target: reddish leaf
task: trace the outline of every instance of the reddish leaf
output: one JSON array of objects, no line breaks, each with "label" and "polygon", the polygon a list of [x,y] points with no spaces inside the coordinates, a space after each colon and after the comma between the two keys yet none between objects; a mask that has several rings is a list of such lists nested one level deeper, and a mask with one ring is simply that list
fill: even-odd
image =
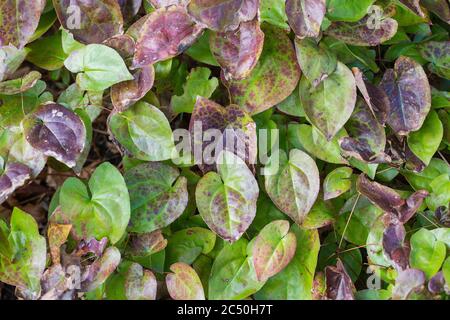
[{"label": "reddish leaf", "polygon": [[4,202],[16,189],[24,185],[24,184],[31,176],[31,171],[26,165],[19,163],[9,163],[6,168],[2,175],[0,177],[0,204]]},{"label": "reddish leaf", "polygon": [[310,37],[318,37],[320,32],[320,27],[326,12],[326,0],[286,0],[286,12],[289,24],[296,35],[301,38]]},{"label": "reddish leaf", "polygon": [[346,271],[344,266],[340,259],[338,258],[336,266],[328,266],[325,268],[326,284],[327,288],[326,289],[327,298],[333,300],[354,300],[354,294],[355,288],[350,277]]},{"label": "reddish leaf", "polygon": [[205,300],[205,297],[203,287],[199,277],[193,268],[188,265],[184,263],[175,263],[169,269],[174,273],[169,273],[166,278],[166,282],[167,288],[171,297],[175,300]]}]

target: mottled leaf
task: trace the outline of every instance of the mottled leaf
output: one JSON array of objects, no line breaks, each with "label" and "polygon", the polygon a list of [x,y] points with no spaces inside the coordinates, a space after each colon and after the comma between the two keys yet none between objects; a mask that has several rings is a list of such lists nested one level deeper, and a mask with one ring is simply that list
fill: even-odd
[{"label": "mottled leaf", "polygon": [[36,149],[40,151],[47,156],[53,157],[70,167],[74,167],[76,162],[84,148],[86,137],[86,130],[83,122],[74,112],[56,103],[48,103],[41,106],[27,119],[26,136],[27,141]]},{"label": "mottled leaf", "polygon": [[185,8],[181,6],[170,6],[172,7],[158,9],[152,13],[142,26],[141,33],[136,45],[136,51],[133,62],[133,67],[137,68],[141,67],[171,58],[181,53],[191,45],[201,34],[203,27],[196,24],[187,13]]},{"label": "mottled leaf", "polygon": [[125,180],[130,194],[131,208],[131,219],[129,227],[129,231],[140,233],[148,233],[167,226],[177,219],[183,212],[187,205],[188,198],[187,185],[187,181],[185,177],[181,177],[178,170],[166,164],[154,162],[147,162],[139,165],[125,172]]},{"label": "mottled leaf", "polygon": [[149,256],[153,254],[157,253],[165,249],[167,245],[168,241],[164,237],[161,230],[157,230],[149,233],[137,234],[132,234],[127,245],[126,251],[126,255],[132,257],[142,257]]},{"label": "mottled leaf", "polygon": [[237,30],[225,32],[215,32],[210,35],[210,45],[211,51],[219,64],[222,68],[225,78],[230,79],[241,80],[247,77],[255,67],[263,50],[264,40],[264,34],[261,30],[259,20],[255,20],[241,23]]},{"label": "mottled leaf", "polygon": [[170,270],[174,273],[169,273],[166,277],[167,288],[172,299],[177,300],[205,300],[205,297],[203,287],[199,277],[195,270],[187,264],[179,262],[171,265]]},{"label": "mottled leaf", "polygon": [[51,223],[50,222],[47,232],[49,248],[53,264],[60,264],[60,258],[61,253],[60,248],[67,240],[71,230],[72,226],[71,225],[67,225]]},{"label": "mottled leaf", "polygon": [[326,279],[326,284],[327,288],[326,290],[327,298],[333,300],[354,300],[354,292],[356,291],[351,279],[346,271],[344,266],[339,258],[336,266],[330,266],[326,267],[325,271]]},{"label": "mottled leaf", "polygon": [[306,37],[318,37],[320,32],[320,28],[326,12],[326,0],[286,0],[286,16],[287,14],[289,24],[296,35],[302,39]]},{"label": "mottled leaf", "polygon": [[296,149],[292,149],[288,158],[285,152],[280,152],[279,155],[273,155],[269,160],[269,169],[271,175],[265,176],[265,186],[268,194],[277,207],[291,218],[300,226],[311,209],[317,198],[319,192],[320,186],[319,172],[316,164],[312,158],[302,151]]},{"label": "mottled leaf", "polygon": [[27,180],[31,177],[31,170],[25,165],[21,163],[13,162],[8,164],[0,177],[0,204],[7,200],[8,197],[18,188],[24,185]]},{"label": "mottled leaf", "polygon": [[395,222],[386,227],[383,233],[383,238],[382,242],[385,255],[389,258],[394,267],[399,271],[409,268],[409,258],[410,250],[409,245],[405,243],[406,231],[403,225],[399,221],[395,221]]},{"label": "mottled leaf", "polygon": [[434,73],[443,78],[450,79],[450,41],[436,42],[438,41],[431,41],[424,44],[420,47],[421,54],[426,60],[430,62],[429,69]]},{"label": "mottled leaf", "polygon": [[128,300],[155,300],[157,291],[157,281],[155,276],[150,270],[146,270],[140,265],[136,263],[132,263],[130,267],[129,267],[125,276],[125,295]]},{"label": "mottled leaf", "polygon": [[421,2],[423,6],[427,8],[429,10],[434,13],[440,18],[447,23],[450,24],[450,9],[448,1],[444,0],[422,0]]},{"label": "mottled leaf", "polygon": [[409,298],[412,294],[420,292],[424,290],[425,282],[426,281],[425,274],[421,271],[417,269],[407,269],[400,272],[397,277],[395,281],[395,285],[392,291],[392,300],[405,300]]},{"label": "mottled leaf", "polygon": [[116,269],[120,263],[121,257],[120,251],[115,247],[111,246],[106,249],[102,257],[94,261],[94,263],[88,266],[85,272],[84,276],[84,280],[82,283],[82,290],[86,292],[91,291],[101,286]]},{"label": "mottled leaf", "polygon": [[256,211],[256,203],[259,193],[259,189],[256,180],[244,161],[232,153],[225,150],[220,153],[217,159],[217,167],[218,173],[214,172],[207,173],[199,182],[196,189],[196,198],[197,206],[201,216],[208,226],[222,238],[231,242],[238,240],[247,229],[255,217]]},{"label": "mottled leaf", "polygon": [[412,59],[405,57],[400,57],[395,63],[394,69],[388,69],[385,73],[381,85],[389,97],[390,103],[390,111],[388,115],[387,122],[392,129],[399,135],[406,135],[412,131],[417,131],[422,125],[431,107],[431,97],[430,86],[426,75],[421,65]]}]

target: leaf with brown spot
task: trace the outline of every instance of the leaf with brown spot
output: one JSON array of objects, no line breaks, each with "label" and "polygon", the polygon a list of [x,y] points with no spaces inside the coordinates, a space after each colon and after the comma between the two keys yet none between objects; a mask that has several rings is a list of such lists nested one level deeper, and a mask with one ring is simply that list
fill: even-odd
[{"label": "leaf with brown spot", "polygon": [[123,18],[121,8],[116,0],[92,0],[88,1],[82,0],[53,0],[53,4],[62,26],[71,32],[76,40],[86,44],[90,44],[94,43],[99,44],[111,37],[123,33]]},{"label": "leaf with brown spot", "polygon": [[315,87],[306,77],[302,77],[299,88],[300,94],[300,98],[309,121],[330,141],[342,128],[351,116],[355,106],[356,100],[356,84],[352,72],[343,63],[338,62],[336,70]]},{"label": "leaf with brown spot", "polygon": [[67,108],[55,103],[48,103],[42,105],[33,113],[29,116],[25,127],[26,139],[34,148],[40,151],[47,156],[53,157],[70,167],[74,167],[78,158],[83,150],[86,140],[86,130],[84,124],[77,114]]},{"label": "leaf with brown spot", "polygon": [[181,6],[170,6],[172,7],[158,9],[150,14],[148,19],[144,23],[141,29],[139,38],[136,45],[136,51],[133,62],[133,68],[138,68],[174,57],[186,50],[201,34],[203,30],[202,26],[196,24],[187,13],[185,8]]},{"label": "leaf with brown spot", "polygon": [[358,46],[375,46],[381,44],[386,41],[391,39],[397,33],[398,25],[397,21],[391,18],[383,16],[379,21],[373,21],[371,15],[364,16],[364,18],[357,22],[334,22],[326,29],[325,33],[348,44]]},{"label": "leaf with brown spot", "polygon": [[255,114],[260,113],[272,107],[286,99],[295,89],[300,78],[301,72],[297,62],[294,48],[292,42],[283,30],[267,24],[262,26],[265,37],[263,51],[257,64],[248,77],[242,80],[232,80],[228,81],[222,77],[222,82],[227,86],[231,96],[232,103],[236,104],[245,110],[250,114]]},{"label": "leaf with brown spot", "polygon": [[[235,154],[246,162],[247,164],[252,165],[256,163],[257,151],[257,144],[256,125],[252,118],[243,110],[236,105],[231,105],[225,108],[218,104],[210,100],[198,96],[191,118],[189,128],[196,144],[199,137],[194,137],[196,126],[204,132],[208,130],[219,130],[221,135],[216,138],[220,141],[203,141],[203,150],[214,147],[215,151],[226,150]],[[199,164],[200,169],[205,173],[215,169],[215,159],[220,152],[215,152],[215,156],[210,159],[208,164],[204,158],[203,164]]]},{"label": "leaf with brown spot", "polygon": [[60,253],[61,255],[60,247],[66,242],[71,230],[72,225],[57,224],[50,222],[48,228],[47,233],[50,252],[53,264],[60,264]]},{"label": "leaf with brown spot", "polygon": [[252,248],[252,253],[253,261],[258,279],[260,281],[265,281],[283,270],[289,263],[295,255],[297,242],[295,234],[293,232],[289,232],[290,228],[289,222],[285,220],[276,220],[266,225],[255,239]]},{"label": "leaf with brown spot", "polygon": [[320,183],[319,172],[316,164],[312,158],[304,152],[297,149],[292,149],[288,158],[285,152],[280,151],[278,156],[277,154],[271,156],[268,166],[265,169],[271,174],[265,176],[265,185],[267,193],[277,207],[285,213],[299,225],[301,225],[314,204],[317,198],[320,188]]},{"label": "leaf with brown spot", "polygon": [[7,165],[3,173],[0,177],[0,204],[7,200],[8,197],[18,188],[24,185],[27,180],[31,177],[31,171],[29,167],[21,163],[16,162],[12,162]]},{"label": "leaf with brown spot", "polygon": [[382,80],[381,85],[390,100],[390,110],[388,115],[387,122],[392,129],[399,135],[406,135],[410,132],[420,129],[431,107],[431,92],[429,83],[426,75],[421,65],[413,59],[404,56],[400,56],[395,63],[394,69],[388,69],[385,73]]},{"label": "leaf with brown spot", "polygon": [[0,16],[1,20],[0,37],[0,47],[10,45],[12,45],[20,49],[24,48],[33,35],[37,28],[39,23],[40,17],[45,5],[45,0],[36,0],[32,1],[22,0],[3,0],[0,6]]},{"label": "leaf with brown spot", "polygon": [[424,190],[417,191],[410,196],[405,200],[394,190],[379,183],[370,181],[363,173],[358,178],[356,186],[358,191],[369,199],[373,203],[386,212],[395,213],[402,223],[406,223],[416,212],[422,203],[424,199],[428,196],[428,192]]},{"label": "leaf with brown spot", "polygon": [[229,31],[236,30],[241,22],[244,22],[252,20],[256,17],[259,6],[259,0],[191,0],[187,8],[190,15],[198,22],[205,25],[210,29],[216,31]]},{"label": "leaf with brown spot", "polygon": [[125,276],[125,295],[128,300],[155,300],[157,292],[157,281],[155,276],[150,270],[146,270],[140,265],[136,263],[132,263],[128,269]]},{"label": "leaf with brown spot", "polygon": [[174,273],[169,273],[166,278],[166,282],[167,288],[172,299],[177,300],[205,300],[205,296],[203,287],[199,277],[193,268],[188,265],[184,263],[176,263],[170,266],[170,270]]},{"label": "leaf with brown spot", "polygon": [[133,77],[134,75],[134,80],[124,82],[114,85],[111,89],[111,99],[114,107],[116,111],[121,112],[125,110],[130,106],[143,98],[151,89],[153,85],[155,78],[155,73],[153,65],[149,65],[135,71]]},{"label": "leaf with brown spot", "polygon": [[286,0],[286,12],[289,24],[296,35],[302,39],[306,37],[318,37],[320,32],[320,28],[326,12],[326,0]]},{"label": "leaf with brown spot", "polygon": [[326,284],[326,294],[328,299],[335,300],[354,300],[354,296],[355,288],[350,277],[346,271],[344,266],[340,259],[338,259],[336,266],[328,266],[325,268]]},{"label": "leaf with brown spot", "polygon": [[236,31],[220,32],[212,32],[210,38],[210,44],[211,52],[214,56],[219,64],[222,68],[226,79],[230,79],[241,80],[245,78],[249,75],[256,65],[262,52],[264,41],[264,34],[261,30],[258,19],[251,21],[242,23]]},{"label": "leaf with brown spot", "polygon": [[211,230],[227,241],[233,242],[239,239],[248,228],[254,219],[256,212],[256,204],[259,193],[259,188],[255,178],[243,160],[229,151],[225,150],[217,156],[217,167],[218,173],[214,172],[209,172],[198,182],[195,194],[197,206],[201,216]]},{"label": "leaf with brown spot", "polygon": [[159,252],[165,249],[168,243],[168,242],[164,237],[161,230],[157,230],[149,233],[135,234],[131,234],[126,249],[126,256],[133,258],[145,257]]}]

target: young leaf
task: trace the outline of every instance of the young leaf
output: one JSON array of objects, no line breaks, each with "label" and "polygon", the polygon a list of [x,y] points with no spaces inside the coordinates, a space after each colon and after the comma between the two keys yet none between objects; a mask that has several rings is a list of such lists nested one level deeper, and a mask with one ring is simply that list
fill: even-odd
[{"label": "young leaf", "polygon": [[265,281],[280,272],[287,266],[294,256],[296,249],[297,240],[294,233],[289,232],[290,226],[289,222],[285,220],[277,220],[266,225],[255,239],[252,246],[252,251],[253,261],[258,280]]},{"label": "young leaf", "polygon": [[167,8],[161,8],[151,13],[141,28],[140,35],[136,45],[136,52],[133,61],[133,68],[138,68],[174,57],[181,53],[193,43],[201,34],[203,30],[202,26],[196,24],[187,13],[185,8],[181,6],[171,6]]},{"label": "young leaf", "polygon": [[74,112],[56,103],[47,103],[38,108],[35,112],[28,117],[25,134],[27,141],[36,149],[40,151],[45,155],[54,158],[70,167],[74,167],[85,146],[86,138],[86,130],[83,122]]},{"label": "young leaf", "polygon": [[211,52],[219,64],[222,68],[225,78],[230,79],[241,80],[247,77],[255,67],[262,52],[264,41],[264,34],[261,30],[259,20],[255,20],[241,23],[238,29],[234,31],[222,32],[215,32],[210,35],[210,44]]},{"label": "young leaf", "polygon": [[273,169],[272,174],[265,177],[265,187],[268,194],[277,207],[295,221],[299,225],[301,225],[315,202],[319,193],[320,185],[319,171],[314,160],[305,153],[297,149],[292,149],[288,158],[285,152],[280,152],[279,157],[272,155],[269,161],[269,168]]},{"label": "young leaf", "polygon": [[231,242],[237,241],[248,228],[255,217],[256,211],[256,203],[259,193],[259,189],[256,180],[244,161],[229,151],[224,150],[219,155],[217,159],[217,167],[218,173],[214,172],[207,173],[198,183],[195,194],[198,209],[203,219],[210,228],[222,238]]},{"label": "young leaf", "polygon": [[354,109],[356,101],[356,84],[352,72],[343,64],[338,62],[336,70],[319,84],[315,86],[304,76],[300,81],[300,98],[304,107],[305,112],[310,122],[323,133],[328,141],[333,138],[349,119]]},{"label": "young leaf", "polygon": [[113,49],[104,45],[96,44],[91,44],[73,52],[71,54],[65,61],[64,64],[67,69],[73,73],[78,73],[76,81],[80,88],[87,91],[102,91],[118,83],[135,79],[128,70],[121,56]]},{"label": "young leaf", "polygon": [[178,218],[184,211],[187,205],[188,200],[187,181],[185,177],[181,177],[178,170],[166,164],[154,162],[150,162],[141,164],[127,171],[124,177],[130,194],[131,208],[131,218],[129,228],[130,231],[138,233],[148,233],[166,227]]},{"label": "young leaf", "polygon": [[75,39],[85,44],[100,43],[109,38],[115,35],[123,33],[123,19],[120,6],[118,2],[114,0],[93,0],[89,1],[77,0],[53,0],[53,4],[61,24],[64,28],[72,33]]},{"label": "young leaf", "polygon": [[327,175],[325,179],[323,184],[324,196],[324,200],[329,200],[338,197],[342,194],[350,190],[352,183],[351,178],[353,171],[350,167],[339,167],[334,170]]},{"label": "young leaf", "polygon": [[296,35],[301,39],[308,37],[315,38],[319,36],[320,28],[326,12],[326,0],[286,0],[286,12],[289,24]]},{"label": "young leaf", "polygon": [[394,69],[388,69],[385,73],[381,85],[389,97],[390,103],[390,111],[388,115],[387,122],[392,129],[399,135],[406,135],[410,132],[420,129],[431,107],[431,92],[427,77],[421,65],[414,60],[407,57],[400,57],[395,63]]},{"label": "young leaf", "polygon": [[90,179],[87,186],[80,180],[74,178],[70,178],[66,180],[61,188],[59,199],[62,211],[53,213],[51,217],[51,221],[61,224],[72,224],[73,226],[71,233],[74,238],[79,240],[93,237],[99,239],[106,237],[114,244],[120,240],[124,233],[130,219],[130,200],[127,188],[124,179],[118,170],[109,163],[104,163],[95,170]]},{"label": "young leaf", "polygon": [[203,287],[199,277],[195,270],[187,264],[179,262],[171,265],[170,270],[174,273],[169,273],[166,278],[166,282],[167,288],[172,299],[177,300],[205,300],[205,297]]},{"label": "young leaf", "polygon": [[259,61],[248,77],[242,80],[231,80],[221,79],[230,91],[232,102],[238,105],[249,113],[256,114],[264,111],[281,102],[289,96],[296,87],[301,73],[296,60],[294,48],[290,40],[284,31],[278,28],[267,25],[263,25],[262,29],[265,35],[264,47],[261,55]]}]

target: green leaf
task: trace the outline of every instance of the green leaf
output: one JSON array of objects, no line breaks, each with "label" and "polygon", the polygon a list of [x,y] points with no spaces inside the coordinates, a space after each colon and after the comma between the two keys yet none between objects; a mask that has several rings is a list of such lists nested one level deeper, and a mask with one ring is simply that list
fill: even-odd
[{"label": "green leaf", "polygon": [[438,115],[435,111],[431,110],[425,120],[421,128],[417,131],[411,133],[408,137],[408,145],[412,152],[421,160],[427,165],[429,164],[433,156],[438,149],[440,144],[443,137],[443,126],[440,120]]},{"label": "green leaf", "polygon": [[80,180],[75,178],[70,178],[66,180],[61,189],[60,194],[60,200],[61,212],[56,211],[50,219],[56,223],[73,225],[72,235],[79,240],[93,237],[99,240],[106,236],[113,244],[119,241],[123,235],[130,219],[130,200],[127,188],[124,180],[121,174],[114,166],[109,163],[103,163],[95,170],[90,179],[87,186]]},{"label": "green leaf", "polygon": [[65,60],[64,64],[67,69],[73,73],[77,73],[77,83],[82,90],[93,91],[101,91],[106,89],[115,84],[125,81],[134,79],[128,70],[121,56],[113,49],[104,45],[92,44],[84,47],[71,53],[69,57]]},{"label": "green leaf", "polygon": [[219,66],[218,62],[212,54],[210,49],[209,40],[211,32],[210,30],[206,30],[203,34],[185,53],[196,61],[214,66]]},{"label": "green leaf", "polygon": [[368,13],[369,9],[376,0],[327,0],[327,16],[330,20],[337,21],[343,21],[356,22],[362,18]]},{"label": "green leaf", "polygon": [[139,102],[125,111],[113,113],[109,119],[109,127],[115,138],[123,147],[135,157],[141,160],[152,161],[159,161],[171,159],[174,155],[175,147],[171,127],[166,117],[162,111],[150,104],[143,102]]},{"label": "green leaf", "polygon": [[179,96],[173,96],[171,100],[171,105],[174,112],[179,113],[184,112],[188,113],[192,113],[198,95],[199,96],[209,99],[219,85],[217,78],[213,77],[210,78],[211,74],[211,69],[201,67],[192,69],[186,80],[186,82],[183,86],[184,91],[183,95]]},{"label": "green leaf", "polygon": [[429,279],[439,271],[446,257],[446,247],[444,243],[437,240],[434,234],[428,230],[423,228],[411,235],[411,244],[410,263],[412,268],[416,268],[422,270]]},{"label": "green leaf", "polygon": [[413,171],[402,170],[401,173],[406,179],[411,186],[416,190],[421,190],[421,189],[429,191],[431,193],[433,190],[431,186],[431,182],[439,176],[444,175],[450,176],[450,168],[447,163],[440,159],[432,158],[428,166],[420,173],[411,172]]},{"label": "green leaf", "polygon": [[28,45],[30,52],[27,56],[27,60],[39,67],[51,71],[56,70],[62,68],[64,65],[64,61],[67,59],[68,55],[64,52],[62,44],[61,31],[59,31],[50,36],[38,39],[38,40]]},{"label": "green leaf", "polygon": [[287,17],[285,7],[285,0],[261,0],[260,5],[260,16],[261,22],[266,22],[273,25],[283,29],[289,30],[290,28],[287,22]]},{"label": "green leaf", "polygon": [[327,175],[325,179],[323,184],[324,194],[324,200],[329,200],[335,198],[348,191],[352,187],[352,182],[351,178],[353,171],[350,167],[339,167],[334,170]]}]

